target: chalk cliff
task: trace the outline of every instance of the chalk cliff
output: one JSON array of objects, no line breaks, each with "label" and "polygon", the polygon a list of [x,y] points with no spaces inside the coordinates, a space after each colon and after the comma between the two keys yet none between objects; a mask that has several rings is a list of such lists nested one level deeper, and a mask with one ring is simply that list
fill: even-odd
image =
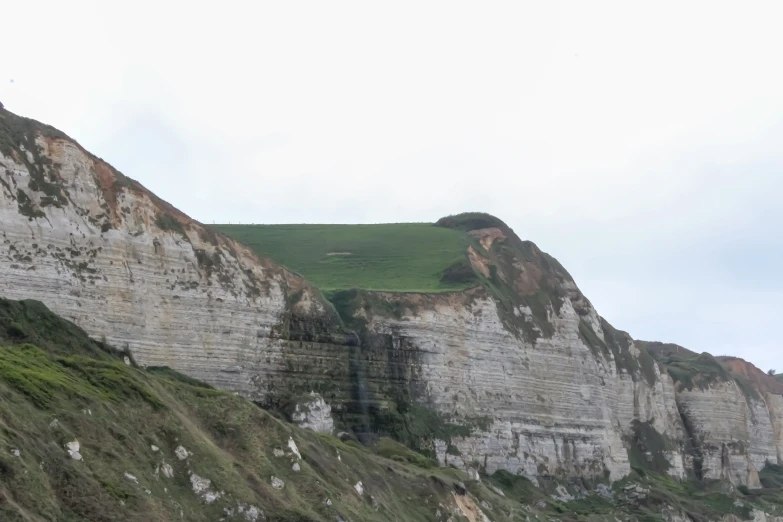
[{"label": "chalk cliff", "polygon": [[783,456],[783,384],[742,362],[715,360],[693,354],[670,353],[633,339],[601,318],[561,264],[494,218],[467,221],[449,218],[439,225],[459,228],[472,238],[467,257],[478,281],[474,289],[444,294],[402,294],[352,291],[333,296],[331,304],[308,281],[181,213],[55,129],[0,109],[0,296],[16,299],[38,299],[94,336],[129,350],[141,366],[169,366],[216,386],[289,412],[294,420],[319,430],[351,429],[365,436],[388,433],[423,451],[429,451],[445,464],[488,473],[501,469],[539,479],[554,477],[616,480],[629,474],[633,466],[653,468],[681,478],[690,473],[758,488],[760,469]]},{"label": "chalk cliff", "polygon": [[40,300],[58,314],[74,322],[96,338],[104,337],[114,346],[129,348],[138,363],[147,366],[170,366],[216,386],[237,391],[251,398],[265,397],[274,374],[287,371],[285,355],[304,346],[313,354],[351,342],[337,317],[318,292],[301,277],[252,253],[245,247],[194,221],[87,151],[59,131],[0,109],[0,290],[6,298]]},{"label": "chalk cliff", "polygon": [[444,428],[442,440],[435,429],[432,442],[440,462],[490,472],[502,469],[532,477],[560,476],[616,479],[629,474],[632,464],[628,449],[652,442],[645,439],[653,433],[661,466],[678,478],[686,474],[681,449],[684,434],[676,404],[674,383],[643,348],[637,348],[627,334],[615,330],[599,316],[561,265],[528,242],[521,241],[503,225],[470,231],[477,241],[471,248],[471,262],[486,284],[473,290],[450,294],[419,294],[357,293],[351,306],[342,311],[362,334],[364,348],[369,351],[365,370],[371,390],[380,397],[376,402],[390,406],[377,417],[395,419],[408,400],[429,406],[451,423],[469,428],[460,432]]}]

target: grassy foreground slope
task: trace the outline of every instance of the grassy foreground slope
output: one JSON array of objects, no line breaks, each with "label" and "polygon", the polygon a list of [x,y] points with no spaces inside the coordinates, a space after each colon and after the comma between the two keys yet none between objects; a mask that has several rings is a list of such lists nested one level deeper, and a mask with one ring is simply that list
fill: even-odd
[{"label": "grassy foreground slope", "polygon": [[326,291],[356,288],[371,290],[435,292],[463,289],[475,285],[474,281],[444,277],[444,272],[451,267],[463,266],[467,263],[466,250],[470,239],[461,231],[440,227],[427,223],[402,223],[398,224],[346,225],[214,225],[216,229],[245,244],[261,255],[267,257],[300,273],[317,286]]},{"label": "grassy foreground slope", "polygon": [[[264,520],[285,521],[435,520],[438,509],[448,516],[455,508],[455,484],[467,478],[458,471],[437,469],[428,460],[387,439],[375,452],[352,442],[299,429],[233,394],[222,392],[165,368],[141,369],[125,362],[127,355],[90,339],[78,327],[55,316],[39,302],[0,300],[0,521],[170,521]],[[472,496],[462,491],[462,500],[472,504]],[[507,500],[482,490],[501,504]],[[505,515],[498,520],[517,520]]]}]

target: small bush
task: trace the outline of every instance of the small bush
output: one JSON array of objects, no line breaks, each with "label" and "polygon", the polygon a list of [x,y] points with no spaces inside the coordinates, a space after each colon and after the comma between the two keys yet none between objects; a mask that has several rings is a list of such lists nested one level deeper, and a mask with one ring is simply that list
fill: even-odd
[{"label": "small bush", "polygon": [[19,212],[23,215],[31,219],[45,217],[45,213],[39,209],[36,209],[32,201],[26,193],[20,189],[17,189],[17,201]]},{"label": "small bush", "polygon": [[440,279],[443,284],[462,284],[477,281],[477,276],[467,260],[461,260],[452,264],[443,271]]},{"label": "small bush", "polygon": [[184,236],[186,235],[182,224],[175,218],[169,214],[158,214],[155,221],[156,226],[160,229],[165,231],[169,231],[176,232]]},{"label": "small bush", "polygon": [[703,390],[709,387],[711,383],[729,381],[730,377],[728,373],[718,361],[711,355],[705,352],[697,356],[672,356],[665,359],[664,362],[667,370],[671,377],[681,385],[684,389],[693,390],[695,386]]},{"label": "small bush", "polygon": [[8,336],[12,339],[20,340],[26,338],[28,334],[26,334],[23,326],[18,323],[14,322],[8,326],[6,330]]},{"label": "small bush", "polygon": [[437,462],[411,450],[409,448],[386,437],[381,437],[378,441],[376,448],[376,452],[383,457],[400,462],[406,462],[421,468],[427,469],[434,468],[438,466]]},{"label": "small bush", "polygon": [[478,212],[467,212],[441,218],[434,225],[445,228],[449,228],[466,231],[469,231],[495,227],[504,230],[510,229],[503,221],[496,217],[486,213]]}]

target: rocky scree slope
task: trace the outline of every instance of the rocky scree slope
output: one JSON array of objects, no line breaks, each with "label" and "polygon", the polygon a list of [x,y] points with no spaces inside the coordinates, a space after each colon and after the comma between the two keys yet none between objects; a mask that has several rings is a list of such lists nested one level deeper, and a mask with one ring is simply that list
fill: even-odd
[{"label": "rocky scree slope", "polygon": [[[476,285],[467,290],[437,294],[347,291],[330,294],[331,304],[303,278],[188,218],[54,129],[0,109],[0,220],[3,235],[0,247],[0,295],[38,299],[94,336],[129,351],[141,366],[169,366],[224,390],[232,391],[329,431],[335,426],[353,429],[367,442],[385,433],[447,464],[477,474],[503,470],[539,481],[566,479],[617,481],[636,468],[657,470],[676,477],[721,478],[752,487],[761,486],[759,474],[767,463],[778,464],[781,454],[780,391],[763,380],[738,380],[730,367],[721,378],[704,378],[713,366],[655,360],[645,343],[636,342],[601,318],[561,265],[530,242],[522,241],[501,220],[477,213],[444,218],[438,225],[463,232],[468,243],[459,277],[472,276]],[[724,417],[732,423],[716,425]]]},{"label": "rocky scree slope", "polygon": [[43,304],[35,301],[12,301],[0,298],[0,519],[11,522],[50,521],[147,521],[190,520],[319,522],[324,521],[404,521],[536,522],[550,520],[726,520],[750,519],[780,522],[783,511],[783,468],[765,469],[766,490],[752,494],[728,490],[719,483],[680,483],[663,474],[644,472],[590,492],[581,484],[554,483],[535,487],[528,479],[503,471],[476,480],[455,469],[442,466],[391,440],[382,438],[369,448],[344,435],[342,439],[289,425],[244,399],[163,367],[141,368],[132,363],[130,354],[89,338],[83,330],[51,313]]}]

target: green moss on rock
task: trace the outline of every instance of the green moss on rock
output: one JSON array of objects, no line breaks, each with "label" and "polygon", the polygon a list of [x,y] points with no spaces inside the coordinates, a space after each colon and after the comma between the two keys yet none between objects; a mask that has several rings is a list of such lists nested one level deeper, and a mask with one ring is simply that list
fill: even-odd
[{"label": "green moss on rock", "polygon": [[17,203],[20,214],[24,215],[30,219],[45,218],[46,214],[35,206],[34,204],[27,194],[22,189],[17,189]]},{"label": "green moss on rock", "polygon": [[706,352],[696,356],[687,355],[681,356],[673,355],[666,358],[662,361],[671,377],[683,388],[689,390],[696,388],[703,390],[708,389],[712,384],[731,381],[731,377],[726,369],[711,355]]},{"label": "green moss on rock", "polygon": [[[634,342],[628,333],[616,329],[604,319],[601,319],[601,327],[604,333],[607,348],[611,351],[618,371],[624,371],[634,376],[640,373],[650,386],[656,385],[657,377],[657,373],[656,368],[658,364],[654,357],[650,353],[644,343],[638,343]],[[636,356],[631,350],[632,344],[638,353]]]},{"label": "green moss on rock", "polygon": [[157,214],[156,218],[155,223],[158,228],[165,231],[170,231],[175,232],[183,236],[187,237],[183,226],[178,220],[171,215],[166,213]]},{"label": "green moss on rock", "polygon": [[671,466],[666,456],[667,452],[678,449],[676,444],[668,440],[655,429],[651,422],[642,422],[635,418],[632,424],[632,434],[628,437],[627,444],[630,463],[633,468],[649,470],[665,474]]}]

